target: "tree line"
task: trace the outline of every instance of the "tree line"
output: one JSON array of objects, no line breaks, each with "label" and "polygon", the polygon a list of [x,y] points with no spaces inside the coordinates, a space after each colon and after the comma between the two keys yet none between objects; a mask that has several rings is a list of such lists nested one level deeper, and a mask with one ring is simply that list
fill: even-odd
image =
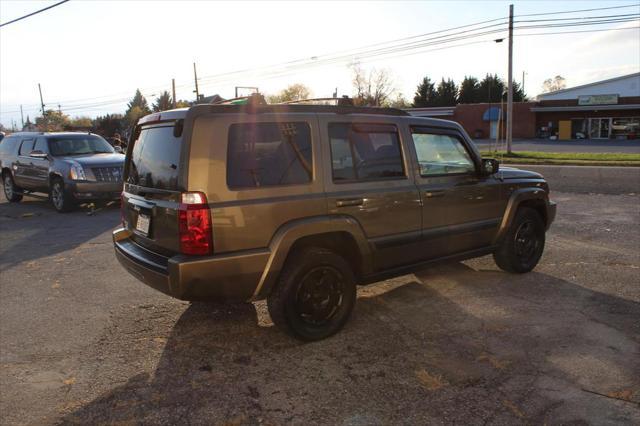
[{"label": "tree line", "polygon": [[[472,76],[465,76],[459,87],[451,78],[443,79],[436,85],[427,75],[417,87],[412,105],[414,107],[447,107],[459,104],[486,103],[499,103],[502,99],[506,100],[507,83],[495,74],[488,74],[481,80]],[[514,81],[513,84],[513,98],[514,102],[522,102],[527,100],[526,96],[520,84]]]},{"label": "tree line", "polygon": [[[167,91],[163,91],[156,99],[154,103],[150,106],[148,102],[138,88],[128,105],[124,114],[117,113],[100,116],[93,119],[85,116],[71,118],[60,110],[47,110],[43,115],[36,118],[34,127],[41,131],[51,131],[74,130],[92,131],[105,136],[110,137],[117,133],[123,134],[142,117],[152,112],[158,112],[174,108],[172,96]],[[177,108],[190,106],[192,104],[186,101],[178,100],[175,106]],[[28,115],[25,124],[25,130],[32,130],[32,124]]]},{"label": "tree line", "polygon": [[[390,71],[383,69],[364,70],[358,63],[350,66],[353,74],[352,81],[353,90],[352,97],[354,105],[404,108],[417,107],[450,107],[460,104],[485,103],[500,103],[501,99],[506,100],[507,83],[495,74],[486,74],[482,80],[472,76],[466,76],[458,86],[452,78],[443,78],[437,83],[426,75],[418,84],[412,102],[408,101],[396,88]],[[71,118],[60,111],[49,110],[42,116],[37,118],[34,127],[43,131],[78,130],[90,130],[108,137],[117,133],[124,134],[142,117],[152,112],[164,111],[174,107],[173,99],[168,91],[162,91],[151,106],[138,88],[128,105],[124,114],[117,113],[100,116],[93,119],[89,117],[79,117]],[[275,103],[308,99],[313,94],[305,84],[295,83],[280,91],[267,97],[268,103]],[[558,76],[545,82],[544,91],[555,90],[564,87],[564,78]],[[514,81],[513,86],[513,98],[515,102],[527,101],[526,96],[520,84]],[[181,100],[175,102],[175,107],[187,107],[195,103]],[[31,130],[33,125],[27,116],[26,130]]]}]

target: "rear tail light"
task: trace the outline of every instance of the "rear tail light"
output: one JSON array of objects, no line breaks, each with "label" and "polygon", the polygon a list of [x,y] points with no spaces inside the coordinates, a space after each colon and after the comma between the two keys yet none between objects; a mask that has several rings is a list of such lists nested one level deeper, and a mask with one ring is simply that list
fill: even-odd
[{"label": "rear tail light", "polygon": [[207,199],[205,194],[200,192],[182,193],[181,203],[179,209],[179,230],[181,253],[189,255],[208,255],[213,252],[212,229],[211,217]]}]

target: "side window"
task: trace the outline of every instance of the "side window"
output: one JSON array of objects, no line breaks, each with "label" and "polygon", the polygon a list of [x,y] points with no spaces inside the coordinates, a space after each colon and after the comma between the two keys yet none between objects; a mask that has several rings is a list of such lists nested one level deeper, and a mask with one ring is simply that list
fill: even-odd
[{"label": "side window", "polygon": [[331,123],[329,127],[329,133],[331,152],[333,181],[337,183],[356,180],[377,180],[381,179],[405,177],[405,173],[402,158],[399,137],[395,125],[378,124],[340,123]]},{"label": "side window", "polygon": [[36,140],[33,150],[38,151],[45,152],[43,153],[48,153],[47,144],[46,139],[43,137],[38,137]]},{"label": "side window", "polygon": [[312,178],[312,151],[310,126],[306,123],[296,122],[244,123],[231,125],[229,131],[227,166],[227,183],[230,188],[254,188],[268,186],[303,184],[311,182]]},{"label": "side window", "polygon": [[23,140],[19,150],[19,155],[28,156],[31,152],[33,150],[34,144],[34,140],[32,139],[25,139],[27,140]]},{"label": "side window", "polygon": [[413,131],[412,136],[417,155],[419,166],[421,176],[426,176],[473,173],[475,170],[475,166],[468,152],[460,140],[454,136],[437,134],[424,133],[420,133]]}]

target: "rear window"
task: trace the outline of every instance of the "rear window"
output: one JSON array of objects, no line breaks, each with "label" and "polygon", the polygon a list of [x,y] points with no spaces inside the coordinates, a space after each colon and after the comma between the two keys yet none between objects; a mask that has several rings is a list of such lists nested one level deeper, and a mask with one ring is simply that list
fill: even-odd
[{"label": "rear window", "polygon": [[229,133],[227,172],[227,183],[230,188],[254,188],[266,186],[304,184],[312,181],[312,151],[310,126],[306,123],[294,122],[285,123],[281,122],[275,123],[250,123],[234,124],[230,126]]},{"label": "rear window", "polygon": [[127,182],[133,184],[149,188],[172,190],[177,190],[181,144],[181,138],[173,135],[174,126],[156,126],[143,128],[134,142],[128,170]]}]

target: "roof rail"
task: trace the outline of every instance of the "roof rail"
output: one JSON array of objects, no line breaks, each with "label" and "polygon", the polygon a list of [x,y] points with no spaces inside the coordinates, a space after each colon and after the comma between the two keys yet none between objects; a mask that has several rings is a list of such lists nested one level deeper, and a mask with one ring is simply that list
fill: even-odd
[{"label": "roof rail", "polygon": [[345,105],[294,104],[256,104],[247,103],[243,104],[201,104],[190,107],[195,110],[222,113],[247,113],[251,114],[262,113],[306,113],[304,112],[319,113],[348,114],[369,114],[382,115],[405,116],[411,116],[408,112],[395,108],[373,107],[364,107]]},{"label": "roof rail", "polygon": [[233,98],[212,103],[212,105],[241,105],[246,104],[263,105],[267,104],[267,103],[263,95],[259,93],[253,93],[252,95],[246,96],[241,97]]},{"label": "roof rail", "polygon": [[327,105],[331,105],[325,102],[331,101],[336,102],[332,105],[343,106],[354,106],[353,99],[347,96],[343,96],[340,98],[335,97],[315,98],[304,99],[282,102],[278,104],[298,104]]}]

